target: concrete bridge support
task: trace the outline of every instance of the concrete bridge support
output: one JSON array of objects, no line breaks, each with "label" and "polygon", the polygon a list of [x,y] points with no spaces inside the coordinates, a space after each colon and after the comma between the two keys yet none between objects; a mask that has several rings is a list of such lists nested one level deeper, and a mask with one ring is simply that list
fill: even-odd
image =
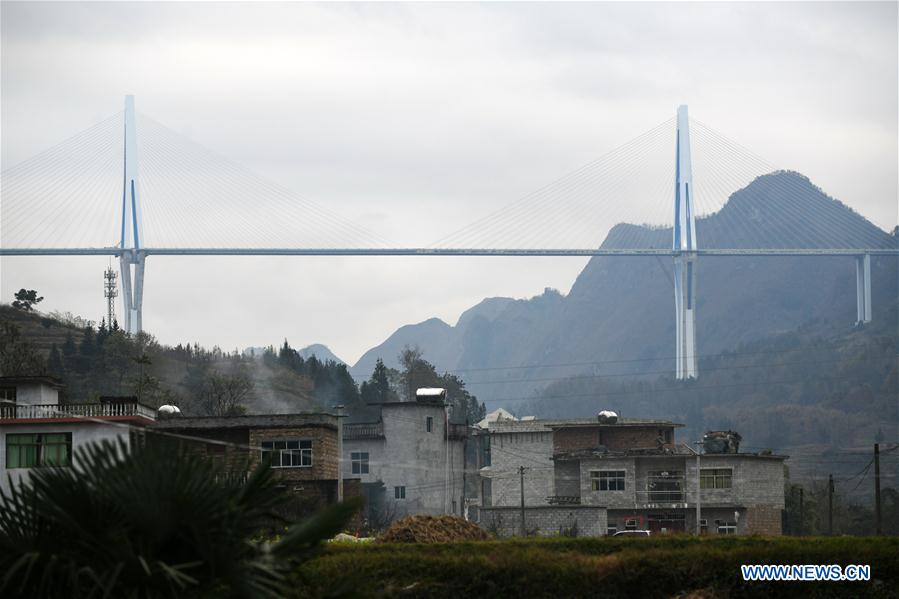
[{"label": "concrete bridge support", "polygon": [[871,254],[864,254],[856,257],[857,309],[857,323],[861,324],[870,322],[872,318],[871,279]]}]

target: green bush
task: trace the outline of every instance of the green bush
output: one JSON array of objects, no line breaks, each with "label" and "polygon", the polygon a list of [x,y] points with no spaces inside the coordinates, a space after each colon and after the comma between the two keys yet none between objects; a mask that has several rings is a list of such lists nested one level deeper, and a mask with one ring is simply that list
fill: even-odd
[{"label": "green bush", "polygon": [[[297,570],[295,597],[343,594],[354,596],[477,597],[669,597],[699,592],[704,597],[811,596],[896,597],[899,586],[899,538],[769,538],[753,537],[701,538],[680,536],[643,539],[538,539],[423,545],[387,545],[355,547],[335,546]],[[742,582],[740,564],[835,564],[870,564],[872,571],[872,582],[819,583],[799,582]]]}]

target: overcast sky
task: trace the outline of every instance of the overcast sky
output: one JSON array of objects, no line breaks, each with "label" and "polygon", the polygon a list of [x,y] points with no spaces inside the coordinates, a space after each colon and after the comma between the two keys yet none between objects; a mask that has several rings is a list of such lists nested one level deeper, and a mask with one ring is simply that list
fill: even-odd
[{"label": "overcast sky", "polygon": [[[2,168],[8,168],[122,109],[123,95],[135,93],[140,111],[254,171],[406,246],[426,244],[580,166],[673,115],[678,104],[689,103],[691,114],[777,165],[797,170],[886,230],[897,225],[897,3],[732,3],[498,4],[2,3]],[[437,316],[453,325],[462,311],[487,296],[529,297],[551,286],[567,292],[584,263],[583,259],[213,258],[150,257],[147,268],[144,326],[163,342],[196,341],[229,349],[289,341],[296,346],[323,342],[350,363],[401,325]],[[19,287],[37,288],[46,298],[41,309],[71,311],[96,320],[103,315],[102,276],[106,258],[3,258],[0,292],[6,302]]]}]

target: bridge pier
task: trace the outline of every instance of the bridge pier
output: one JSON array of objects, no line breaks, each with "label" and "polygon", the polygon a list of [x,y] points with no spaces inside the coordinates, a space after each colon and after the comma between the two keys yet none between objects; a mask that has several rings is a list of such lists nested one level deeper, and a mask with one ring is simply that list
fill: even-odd
[{"label": "bridge pier", "polygon": [[857,309],[857,323],[860,324],[871,322],[872,318],[871,279],[871,258],[870,254],[864,254],[856,257]]},{"label": "bridge pier", "polygon": [[143,251],[124,252],[120,257],[120,266],[123,302],[124,307],[123,314],[124,319],[123,326],[125,332],[135,335],[142,330],[142,305],[143,285],[146,255]]},{"label": "bridge pier", "polygon": [[695,323],[696,260],[695,256],[686,255],[675,258],[674,270],[676,321],[676,379],[683,379],[696,378],[698,374],[696,348]]}]

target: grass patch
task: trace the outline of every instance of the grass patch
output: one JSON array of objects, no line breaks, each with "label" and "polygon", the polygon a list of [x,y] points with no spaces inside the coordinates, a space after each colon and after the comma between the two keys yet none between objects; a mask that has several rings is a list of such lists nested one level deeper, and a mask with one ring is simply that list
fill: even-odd
[{"label": "grass patch", "polygon": [[[441,597],[651,597],[783,597],[899,597],[899,538],[842,537],[838,538],[754,537],[699,538],[680,536],[643,539],[532,539],[416,545],[402,544],[354,545],[334,544],[295,572],[296,597],[358,596]],[[742,582],[740,564],[870,564],[872,573],[872,582],[812,583]]]}]

